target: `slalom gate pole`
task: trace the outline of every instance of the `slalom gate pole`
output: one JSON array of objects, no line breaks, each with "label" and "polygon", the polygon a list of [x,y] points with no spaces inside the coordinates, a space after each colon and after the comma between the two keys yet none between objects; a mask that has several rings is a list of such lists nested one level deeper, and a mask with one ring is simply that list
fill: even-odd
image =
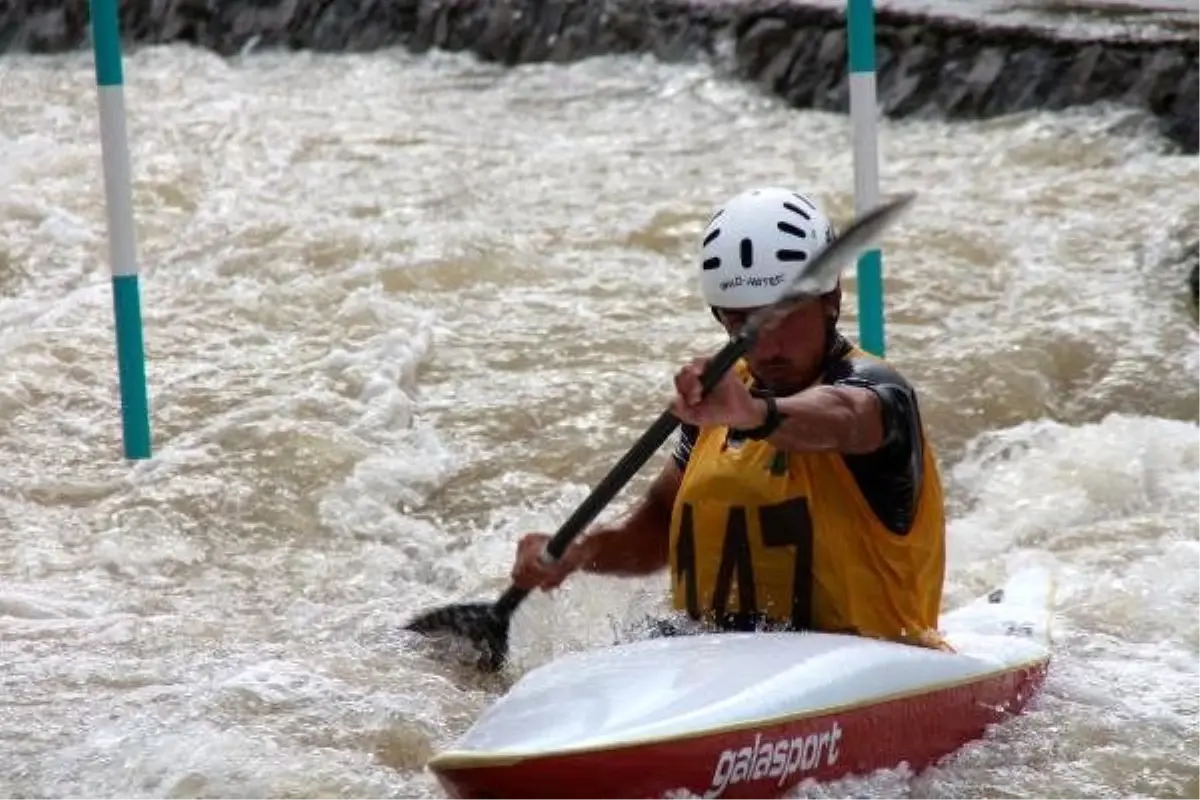
[{"label": "slalom gate pole", "polygon": [[132,203],[131,171],[126,129],[118,0],[89,0],[99,108],[99,114],[115,324],[116,349],[122,417],[124,452],[126,459],[148,459],[152,454],[148,394],[146,382],[140,292]]},{"label": "slalom gate pole", "polygon": [[[850,109],[854,163],[854,205],[856,214],[860,215],[878,204],[880,199],[877,112],[875,17],[873,0],[847,0],[847,25]],[[860,344],[864,350],[880,357],[885,356],[884,297],[881,250],[875,249],[864,253],[857,263],[857,279]]]}]

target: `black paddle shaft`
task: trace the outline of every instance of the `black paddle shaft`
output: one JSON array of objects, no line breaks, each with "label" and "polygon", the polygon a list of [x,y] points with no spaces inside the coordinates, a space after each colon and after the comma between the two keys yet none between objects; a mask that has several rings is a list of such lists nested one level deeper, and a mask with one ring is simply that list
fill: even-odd
[{"label": "black paddle shaft", "polygon": [[[546,545],[544,557],[556,561],[560,559],[574,539],[583,531],[644,465],[680,424],[680,420],[668,409],[663,411],[657,419],[606,475],[583,502],[562,525]],[[750,348],[757,332],[757,326],[747,326],[708,361],[701,377],[702,394],[707,395]],[[512,586],[493,604],[493,613],[500,618],[508,618],[528,595],[529,590]]]}]

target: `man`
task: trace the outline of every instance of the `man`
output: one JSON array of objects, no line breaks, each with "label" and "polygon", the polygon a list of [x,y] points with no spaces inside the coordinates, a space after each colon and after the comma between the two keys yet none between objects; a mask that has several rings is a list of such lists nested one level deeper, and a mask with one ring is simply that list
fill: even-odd
[{"label": "man", "polygon": [[[633,511],[616,525],[596,527],[578,540],[557,564],[546,567],[537,559],[549,537],[531,533],[521,539],[511,577],[518,587],[552,589],[576,570],[615,575],[647,575],[668,566],[674,606],[707,625],[726,630],[780,629],[846,632],[935,647],[945,647],[937,632],[944,571],[945,523],[940,473],[921,420],[915,391],[893,368],[853,347],[836,329],[842,295],[836,275],[827,285],[806,286],[812,294],[772,328],[762,331],[748,356],[704,398],[699,380],[705,359],[697,359],[676,373],[673,411],[683,423],[675,451]],[[745,191],[716,212],[705,230],[700,261],[703,294],[715,317],[732,336],[753,310],[771,303],[800,267],[833,238],[832,226],[813,200],[781,188]]]}]

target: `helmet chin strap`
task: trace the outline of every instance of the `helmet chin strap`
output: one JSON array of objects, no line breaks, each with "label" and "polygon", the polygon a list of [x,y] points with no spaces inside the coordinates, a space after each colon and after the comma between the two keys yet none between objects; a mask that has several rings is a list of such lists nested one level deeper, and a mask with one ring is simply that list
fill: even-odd
[{"label": "helmet chin strap", "polygon": [[831,327],[836,325],[840,317],[840,310],[842,294],[841,284],[839,277],[836,287],[830,292],[820,297],[825,306]]}]

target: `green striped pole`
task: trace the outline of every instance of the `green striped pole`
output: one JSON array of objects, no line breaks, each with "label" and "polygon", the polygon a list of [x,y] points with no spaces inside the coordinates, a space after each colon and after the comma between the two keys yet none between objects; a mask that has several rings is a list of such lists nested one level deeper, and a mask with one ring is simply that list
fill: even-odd
[{"label": "green striped pole", "polygon": [[122,413],[124,451],[126,459],[147,459],[152,455],[148,395],[146,384],[139,282],[132,205],[131,172],[126,131],[121,44],[117,0],[90,0],[90,7],[98,96],[115,323],[116,346]]},{"label": "green striped pole", "polygon": [[[855,213],[860,215],[878,205],[880,198],[877,130],[875,27],[873,0],[847,0],[849,87],[854,161]],[[875,249],[863,254],[857,264],[857,276],[860,343],[864,350],[881,357],[885,355],[884,312],[884,294],[881,250]]]}]

